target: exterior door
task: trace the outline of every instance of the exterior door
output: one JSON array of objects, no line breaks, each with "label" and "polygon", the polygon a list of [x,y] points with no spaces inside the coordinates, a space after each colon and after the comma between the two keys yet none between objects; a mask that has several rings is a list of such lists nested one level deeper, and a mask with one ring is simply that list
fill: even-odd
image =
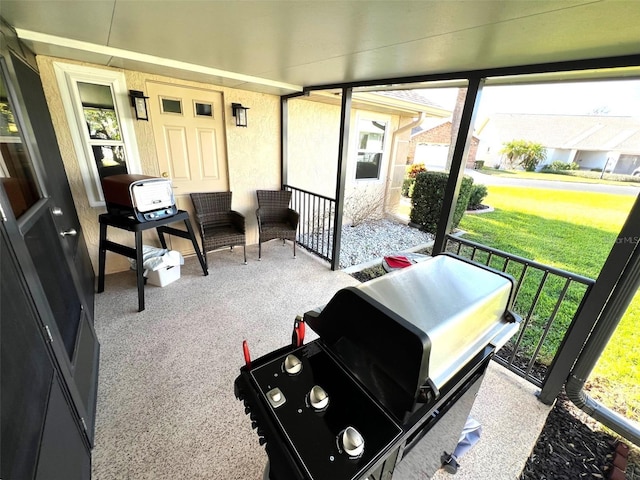
[{"label": "exterior door", "polygon": [[[223,111],[223,97],[221,92],[185,87],[154,82],[147,82],[147,90],[149,97],[150,119],[152,123],[159,167],[162,176],[171,179],[178,208],[189,211],[193,222],[193,207],[188,193],[226,191],[229,187]],[[194,252],[191,242],[171,235],[168,240],[170,248],[188,256]]]},{"label": "exterior door", "polygon": [[0,431],[2,439],[0,446],[0,478],[31,479],[35,474],[43,425],[46,417],[47,402],[54,369],[50,361],[42,330],[31,306],[29,296],[21,277],[21,273],[15,261],[11,245],[6,234],[4,223],[0,223],[0,373],[2,381],[0,392]]},{"label": "exterior door", "polygon": [[228,191],[228,177],[224,125],[222,92],[218,92],[152,82],[148,82],[149,107],[157,151],[158,162],[162,177],[171,178],[175,196],[185,196],[192,192]]},{"label": "exterior door", "polygon": [[[0,168],[0,206],[11,244],[35,306],[43,333],[48,340],[60,372],[67,396],[72,402],[87,444],[92,444],[97,388],[97,371],[99,348],[93,325],[93,272],[85,258],[86,248],[55,138],[38,73],[29,65],[11,51],[2,51],[0,57]],[[31,117],[39,119],[32,123]]]}]

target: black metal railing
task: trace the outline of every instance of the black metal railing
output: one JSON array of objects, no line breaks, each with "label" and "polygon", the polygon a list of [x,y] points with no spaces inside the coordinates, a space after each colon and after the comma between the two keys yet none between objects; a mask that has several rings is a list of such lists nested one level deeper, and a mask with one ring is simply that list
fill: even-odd
[{"label": "black metal railing", "polygon": [[283,188],[292,192],[291,207],[299,213],[300,217],[297,238],[298,244],[327,261],[332,262],[333,229],[335,214],[335,200],[324,196],[284,184]]},{"label": "black metal railing", "polygon": [[513,311],[523,318],[519,333],[495,355],[494,360],[537,386],[542,387],[553,360],[573,320],[589,290],[595,281],[589,278],[514,255],[473,242],[449,235],[446,242],[446,250],[482,264],[507,273],[515,278],[517,285],[514,296]]}]

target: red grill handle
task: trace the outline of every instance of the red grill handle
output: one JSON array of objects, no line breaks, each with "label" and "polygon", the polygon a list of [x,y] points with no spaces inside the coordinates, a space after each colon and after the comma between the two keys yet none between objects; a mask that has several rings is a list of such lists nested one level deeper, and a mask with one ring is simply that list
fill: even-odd
[{"label": "red grill handle", "polygon": [[245,364],[249,369],[251,366],[251,359],[247,341],[245,339],[243,342],[243,351],[245,363]]},{"label": "red grill handle", "polygon": [[295,347],[299,347],[303,345],[305,334],[305,322],[301,316],[297,316],[294,322],[293,332],[292,337],[292,345]]},{"label": "red grill handle", "polygon": [[304,320],[301,319],[298,326],[298,346],[302,346],[305,336],[305,324]]}]

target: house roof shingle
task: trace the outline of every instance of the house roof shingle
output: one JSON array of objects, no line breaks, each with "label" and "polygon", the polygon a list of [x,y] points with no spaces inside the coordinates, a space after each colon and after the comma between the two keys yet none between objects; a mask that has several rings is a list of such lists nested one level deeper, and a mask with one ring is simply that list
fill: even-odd
[{"label": "house roof shingle", "polygon": [[488,127],[495,132],[499,132],[500,137],[507,139],[521,139],[540,143],[550,148],[608,151],[612,150],[634,152],[640,151],[640,117],[627,117],[584,115],[564,115],[518,114],[501,113],[492,115],[489,121],[479,136],[483,138],[483,133],[488,131]]},{"label": "house roof shingle", "polygon": [[431,100],[426,96],[417,90],[401,90],[379,91],[375,92],[376,94],[381,95],[422,105],[444,109],[445,107],[436,103]]}]

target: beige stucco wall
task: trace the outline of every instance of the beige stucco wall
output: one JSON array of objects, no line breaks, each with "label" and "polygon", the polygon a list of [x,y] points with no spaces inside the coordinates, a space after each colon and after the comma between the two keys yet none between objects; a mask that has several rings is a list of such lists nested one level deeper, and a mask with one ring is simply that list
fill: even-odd
[{"label": "beige stucco wall", "polygon": [[335,199],[341,110],[339,106],[296,98],[288,101],[288,183],[293,186]]},{"label": "beige stucco wall", "polygon": [[[257,243],[257,234],[255,189],[278,189],[280,185],[280,100],[277,96],[176,79],[167,77],[119,69],[114,69],[124,72],[128,89],[146,91],[146,81],[156,81],[223,92],[226,128],[225,137],[227,150],[229,185],[233,195],[233,208],[246,216],[248,245]],[[94,267],[97,273],[99,233],[98,215],[107,209],[90,207],[61,98],[53,67],[53,61],[80,64],[71,61],[38,55],[37,59],[42,81],[67,175]],[[151,122],[133,121],[143,173],[158,177],[160,173],[156,158],[156,149]],[[237,128],[231,113],[231,105],[234,101],[249,107],[249,128]],[[107,252],[106,271],[111,273],[128,269],[130,265],[125,257]],[[109,239],[133,247],[133,234],[111,228],[108,232]],[[193,254],[193,249],[183,239],[172,239],[171,247],[182,251],[184,255]],[[145,244],[160,246],[154,231],[146,231],[143,238]],[[177,197],[178,207],[191,211],[192,207],[189,197]],[[96,68],[107,68],[92,64],[82,64]]]},{"label": "beige stucco wall", "polygon": [[[345,186],[345,223],[351,223],[349,202],[356,204],[377,205],[375,215],[382,216],[384,212],[384,198],[393,186],[393,193],[400,191],[404,169],[401,178],[396,178],[394,165],[398,162],[406,166],[406,149],[398,149],[399,141],[409,136],[409,132],[398,136],[394,134],[401,122],[401,117],[362,109],[353,109],[350,118],[350,137],[347,147],[347,155],[348,159]],[[341,106],[303,99],[294,99],[289,101],[289,126],[288,137],[289,171],[289,184],[302,189],[331,198],[335,198]],[[364,118],[389,122],[389,133],[385,143],[385,151],[380,180],[356,180],[357,136],[357,124],[359,118]],[[393,210],[400,198],[398,194],[394,195],[395,203],[391,201],[386,204],[388,210]],[[402,156],[400,160],[394,158],[397,152]],[[411,120],[402,118],[403,124]]]}]

